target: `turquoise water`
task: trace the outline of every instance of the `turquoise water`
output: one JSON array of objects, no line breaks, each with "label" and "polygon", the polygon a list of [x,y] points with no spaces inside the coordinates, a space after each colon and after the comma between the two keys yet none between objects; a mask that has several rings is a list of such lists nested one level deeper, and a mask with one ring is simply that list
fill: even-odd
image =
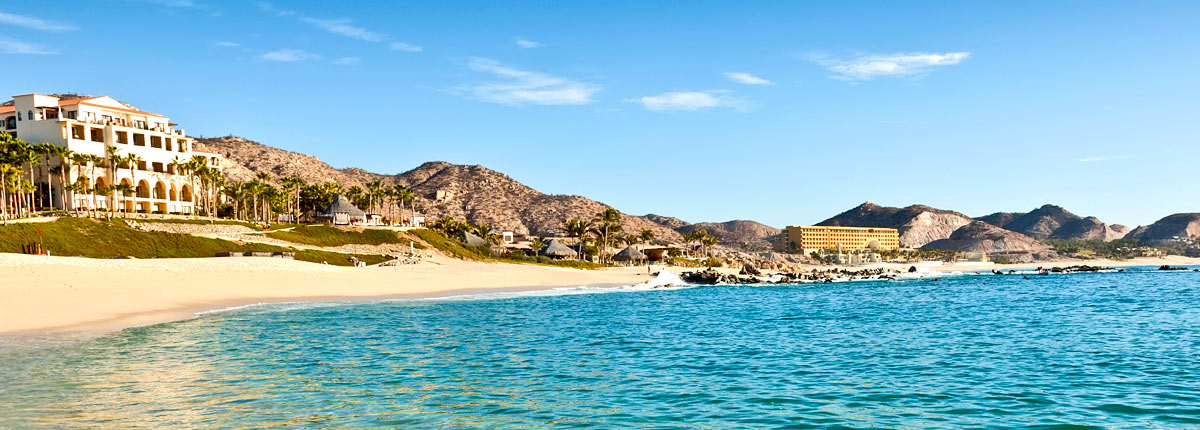
[{"label": "turquoise water", "polygon": [[625,293],[262,307],[124,331],[93,339],[10,339],[0,346],[0,428],[387,428],[570,427],[589,428],[914,428],[1013,427],[1200,428],[1200,273],[1141,272],[1039,276],[964,276],[929,280],[767,287],[705,287]]}]

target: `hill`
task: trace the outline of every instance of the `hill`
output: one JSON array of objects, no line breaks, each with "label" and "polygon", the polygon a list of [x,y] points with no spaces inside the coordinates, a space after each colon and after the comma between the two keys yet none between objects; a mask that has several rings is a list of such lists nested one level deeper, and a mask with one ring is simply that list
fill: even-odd
[{"label": "hill", "polygon": [[1015,219],[1024,215],[1026,213],[1014,212],[998,212],[984,216],[974,218],[974,220],[984,222],[999,227],[1003,228],[1003,226],[1011,222]]},{"label": "hill", "polygon": [[883,227],[899,229],[899,243],[904,247],[919,248],[933,241],[947,238],[957,229],[972,222],[971,218],[957,212],[938,209],[923,205],[912,205],[904,208],[884,207],[866,202],[856,207],[817,224],[821,226]]},{"label": "hill", "polygon": [[[1069,239],[1110,241],[1124,237],[1128,232],[1127,228],[1119,225],[1110,226],[1093,217],[1081,217],[1066,210],[1059,206],[1047,204],[1032,211],[1022,214],[1003,214],[1016,216],[1009,221],[998,226],[1011,231],[1019,233],[1038,239]],[[1002,218],[1001,214],[993,214],[986,217],[998,221]],[[997,225],[994,221],[988,224]]]},{"label": "hill", "polygon": [[934,249],[989,253],[1023,251],[1042,251],[1049,250],[1048,246],[1031,237],[997,227],[981,221],[975,221],[956,230],[947,238],[934,241],[927,244],[922,248]]},{"label": "hill", "polygon": [[[356,168],[336,169],[314,156],[276,148],[235,136],[196,139],[196,149],[221,154],[226,158],[225,171],[228,178],[235,181],[251,180],[258,172],[269,172],[273,177],[294,176],[311,183],[336,182],[348,187],[378,180],[387,184],[404,183],[414,190],[418,210],[431,218],[445,216],[489,225],[497,229],[523,234],[544,235],[561,234],[564,221],[570,218],[589,219],[608,206],[581,196],[544,194],[505,175],[482,166],[466,166],[437,161],[425,163],[410,171],[393,175],[375,173]],[[680,231],[697,228],[704,228],[727,243],[752,243],[774,234],[779,230],[751,221],[691,224],[677,218],[658,215],[637,216],[622,214],[623,227],[627,233],[649,228],[659,240],[676,241],[681,239]]]},{"label": "hill", "polygon": [[740,244],[769,245],[768,238],[780,234],[781,230],[758,222],[746,220],[735,220],[719,223],[705,222],[685,225],[675,228],[680,233],[687,233],[702,229],[715,236],[725,243]]},{"label": "hill", "polygon": [[1180,213],[1167,216],[1149,225],[1138,227],[1128,234],[1128,238],[1136,240],[1157,243],[1169,241],[1177,237],[1184,238],[1200,236],[1200,213]]}]

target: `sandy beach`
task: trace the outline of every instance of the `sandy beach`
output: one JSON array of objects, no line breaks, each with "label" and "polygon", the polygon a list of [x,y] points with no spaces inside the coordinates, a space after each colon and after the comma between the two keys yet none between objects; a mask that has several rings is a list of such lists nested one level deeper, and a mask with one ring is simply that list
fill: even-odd
[{"label": "sandy beach", "polygon": [[[649,279],[645,267],[581,270],[530,265],[468,262],[439,256],[420,264],[388,267],[347,268],[273,258],[222,258],[115,260],[0,254],[0,313],[0,333],[70,330],[109,330],[193,318],[197,313],[253,304],[301,301],[341,301],[431,297],[489,292],[522,291],[559,287],[631,285]],[[1142,258],[1123,261],[1101,260],[1051,262],[1011,265],[984,263],[960,263],[924,267],[938,272],[1023,269],[1084,264],[1110,266],[1198,265],[1200,259],[1173,256],[1164,258]],[[833,266],[806,267],[827,270]],[[676,272],[696,269],[670,268]],[[841,267],[850,271],[862,267]],[[736,268],[721,271],[736,273]]]},{"label": "sandy beach", "polygon": [[440,256],[422,264],[387,267],[347,268],[273,258],[223,258],[111,260],[0,254],[0,333],[65,330],[109,330],[191,318],[200,312],[259,303],[299,301],[332,301],[427,297],[485,292],[516,291],[571,286],[629,285],[649,279],[645,268],[581,270],[529,265],[467,262]]}]

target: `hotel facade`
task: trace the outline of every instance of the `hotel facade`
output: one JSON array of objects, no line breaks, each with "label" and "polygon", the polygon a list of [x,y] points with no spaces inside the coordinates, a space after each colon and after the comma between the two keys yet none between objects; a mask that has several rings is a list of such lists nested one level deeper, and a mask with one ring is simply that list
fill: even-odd
[{"label": "hotel facade", "polygon": [[843,251],[868,249],[875,250],[890,250],[899,249],[898,230],[891,228],[864,227],[816,226],[787,226],[782,230],[779,246],[782,250],[794,250],[807,254],[824,250],[838,250]]},{"label": "hotel facade", "polygon": [[[94,196],[86,193],[63,193],[57,179],[46,183],[47,175],[37,176],[38,186],[45,196],[38,206],[48,205],[60,209],[92,209],[153,213],[192,214],[200,198],[194,187],[200,187],[200,181],[180,172],[175,163],[189,162],[195,156],[203,156],[208,168],[222,170],[223,159],[221,155],[193,150],[193,140],[162,115],[139,110],[107,96],[65,99],[41,94],[15,95],[10,106],[0,106],[0,129],[30,144],[46,142],[66,148],[75,153],[99,156],[102,161],[94,165],[70,163],[65,183],[85,185],[90,190],[118,184],[128,184],[137,192],[128,198],[120,193]],[[128,164],[109,165],[107,157],[110,147],[122,157],[133,153],[142,160],[131,170]],[[60,161],[50,156],[49,164],[40,168],[50,169],[60,165]]]}]

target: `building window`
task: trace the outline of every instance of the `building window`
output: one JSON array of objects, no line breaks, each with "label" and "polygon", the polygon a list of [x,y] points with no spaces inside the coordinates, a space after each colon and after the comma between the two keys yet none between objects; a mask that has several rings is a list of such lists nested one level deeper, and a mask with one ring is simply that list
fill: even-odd
[{"label": "building window", "polygon": [[69,111],[65,113],[67,119],[77,119],[77,112],[75,111]]},{"label": "building window", "polygon": [[6,128],[9,129],[15,129],[16,127],[16,118],[14,117],[9,117],[6,122]]}]

